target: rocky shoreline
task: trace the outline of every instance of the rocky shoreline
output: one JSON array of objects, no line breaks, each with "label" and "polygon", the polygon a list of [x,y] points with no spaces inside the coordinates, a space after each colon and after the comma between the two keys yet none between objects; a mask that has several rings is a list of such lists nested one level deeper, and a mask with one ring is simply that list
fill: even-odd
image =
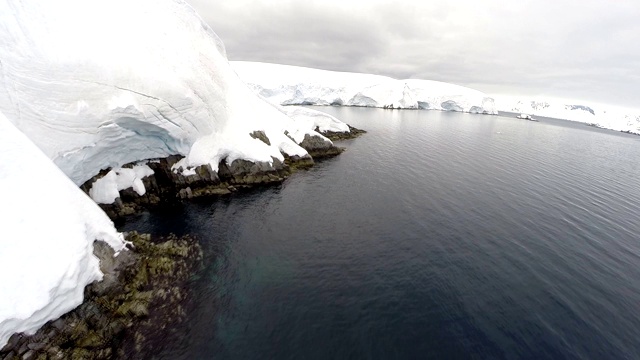
[{"label": "rocky shoreline", "polygon": [[[296,170],[308,168],[314,165],[314,160],[337,156],[345,150],[320,137],[307,135],[300,144],[309,154],[303,157],[285,156],[284,162],[272,157],[272,162],[254,162],[238,159],[229,164],[224,160],[219,162],[217,172],[209,165],[198,166],[188,175],[177,173],[172,169],[184,156],[174,155],[160,159],[148,159],[145,164],[153,170],[154,174],[141,179],[145,189],[144,195],[140,195],[130,188],[120,191],[120,197],[112,204],[99,204],[111,219],[115,219],[141,212],[146,208],[164,203],[208,196],[218,196],[230,194],[239,190],[260,186],[277,184],[281,183]],[[334,141],[354,138],[366,132],[350,126],[350,133],[326,132],[321,134]],[[79,187],[88,195],[94,183],[107,174],[110,169],[102,171]],[[254,131],[251,136],[268,144],[271,143],[263,131]],[[129,163],[122,168],[133,168],[137,163]]]},{"label": "rocky shoreline", "polygon": [[[348,133],[344,132],[338,132],[328,131],[322,132],[323,135],[333,141],[346,140],[353,139],[362,135],[366,133],[366,130],[358,129],[347,124],[350,130]],[[319,132],[318,128],[315,130]]]},{"label": "rocky shoreline", "polygon": [[191,276],[201,268],[203,255],[201,247],[195,239],[188,236],[178,237],[172,235],[162,239],[152,239],[150,235],[132,232],[125,235],[131,245],[129,251],[123,251],[117,257],[113,257],[113,251],[106,243],[95,242],[94,252],[101,260],[101,270],[105,274],[104,280],[87,286],[82,305],[58,319],[47,324],[32,335],[14,334],[0,353],[0,360],[98,359],[114,359],[148,358],[152,355],[158,340],[170,335],[170,325],[184,321],[190,296],[188,282]]},{"label": "rocky shoreline", "polygon": [[[172,325],[184,321],[190,297],[188,281],[202,266],[203,252],[197,240],[189,236],[154,239],[149,235],[131,232],[124,235],[131,244],[128,251],[122,251],[116,258],[108,245],[101,242],[94,242],[94,253],[99,259],[104,279],[86,287],[83,304],[60,318],[45,325],[33,335],[14,334],[4,348],[0,350],[0,360],[113,359],[150,358],[165,337],[171,336]],[[345,148],[338,147],[319,137],[306,136],[301,144],[311,155],[303,157],[285,157],[284,162],[274,158],[272,163],[255,163],[243,160],[236,160],[229,164],[221,160],[217,173],[208,165],[197,167],[192,175],[179,175],[171,169],[182,157],[177,155],[146,161],[155,174],[142,179],[146,192],[141,196],[130,188],[120,191],[120,197],[112,204],[100,205],[110,218],[117,219],[166,202],[181,201],[197,197],[226,195],[243,189],[280,183],[297,170],[312,167],[315,159],[334,157],[343,152]],[[366,132],[350,126],[350,133],[322,133],[333,141],[354,138]],[[109,170],[104,170],[81,186],[88,195],[94,182],[107,174]],[[269,139],[261,132],[253,132],[251,136],[267,143]],[[134,163],[122,167],[134,167]]]}]

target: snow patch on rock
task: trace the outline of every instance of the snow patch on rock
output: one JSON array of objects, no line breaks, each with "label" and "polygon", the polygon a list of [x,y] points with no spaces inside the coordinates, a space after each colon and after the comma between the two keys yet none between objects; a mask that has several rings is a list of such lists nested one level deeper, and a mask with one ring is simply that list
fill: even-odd
[{"label": "snow patch on rock", "polygon": [[132,168],[121,168],[113,169],[104,176],[94,182],[89,192],[92,199],[99,204],[111,204],[120,196],[118,191],[131,188],[140,196],[145,194],[146,190],[142,180],[143,178],[154,174],[154,172],[148,165],[137,165]]},{"label": "snow patch on rock", "polygon": [[[323,112],[303,107],[293,106],[280,107],[284,112],[296,122],[301,131],[303,139],[305,134],[314,134],[317,128],[320,132],[325,132],[329,131],[346,133],[350,132],[349,126],[333,116]],[[299,144],[303,140],[295,138],[295,139]]]}]

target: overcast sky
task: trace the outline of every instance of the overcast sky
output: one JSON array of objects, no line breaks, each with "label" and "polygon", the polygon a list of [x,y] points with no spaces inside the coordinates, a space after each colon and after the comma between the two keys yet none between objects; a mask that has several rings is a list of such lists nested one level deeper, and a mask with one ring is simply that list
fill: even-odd
[{"label": "overcast sky", "polygon": [[384,0],[355,1],[347,0],[299,1],[287,0],[187,0],[222,39],[226,46],[228,59],[279,63],[333,70],[373,73],[395,77],[438,80],[471,87],[492,94],[505,94],[561,97],[640,108],[640,0],[455,0],[451,1],[415,0],[396,1]]}]

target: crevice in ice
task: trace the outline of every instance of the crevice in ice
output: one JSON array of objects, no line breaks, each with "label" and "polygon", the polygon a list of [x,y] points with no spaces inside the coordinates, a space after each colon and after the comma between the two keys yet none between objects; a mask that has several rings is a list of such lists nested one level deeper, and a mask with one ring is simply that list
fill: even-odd
[{"label": "crevice in ice", "polygon": [[[149,103],[146,103],[142,105],[149,106],[155,108],[156,111],[159,116],[163,119],[170,123],[179,128],[181,128],[181,126],[174,121],[169,118],[168,116],[163,113],[161,109],[157,105]],[[188,124],[195,128],[192,123],[188,122],[185,123]],[[171,106],[172,109],[177,112],[178,110]]]},{"label": "crevice in ice", "polygon": [[[207,104],[208,102],[199,92],[194,89],[193,88],[193,93],[202,103],[203,104]],[[213,119],[217,117],[212,113],[212,112],[210,107],[208,106],[205,107],[205,108],[209,117],[209,118]]]},{"label": "crevice in ice", "polygon": [[[182,112],[177,109],[169,102],[163,99],[150,95],[134,90],[115,85],[100,82],[96,81],[84,80],[78,80],[84,82],[91,83],[103,86],[111,87],[120,90],[129,92],[151,99],[159,101],[165,104],[173,110],[177,114],[181,116]],[[165,119],[176,127],[180,127],[180,125],[176,123],[172,120],[163,115],[158,107],[152,104]]]}]

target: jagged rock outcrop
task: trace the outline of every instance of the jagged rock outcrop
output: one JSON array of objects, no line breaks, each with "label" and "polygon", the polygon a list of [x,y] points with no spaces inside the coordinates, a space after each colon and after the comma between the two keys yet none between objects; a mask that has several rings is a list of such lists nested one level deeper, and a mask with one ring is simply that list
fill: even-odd
[{"label": "jagged rock outcrop", "polygon": [[[150,159],[143,162],[145,167],[150,168],[149,174],[140,179],[144,192],[130,187],[118,191],[119,196],[111,203],[99,204],[112,219],[136,213],[147,207],[161,203],[207,196],[227,195],[238,190],[259,186],[281,183],[296,170],[307,168],[314,165],[313,157],[319,159],[336,156],[345,150],[333,144],[327,137],[306,135],[300,145],[311,155],[297,156],[284,155],[284,162],[273,156],[270,162],[236,159],[228,164],[226,159],[221,161],[215,169],[209,164],[201,165],[191,169],[182,169],[181,165],[182,155],[174,155],[159,159]],[[349,132],[335,132],[327,131],[322,133],[337,140],[349,139],[361,135],[364,131],[349,126]],[[99,180],[109,174],[109,170],[104,170],[82,185],[81,189],[88,194],[92,194],[92,190]],[[270,140],[263,131],[253,131],[250,136],[269,145]],[[123,169],[133,169],[141,163],[140,162],[123,165]]]}]

